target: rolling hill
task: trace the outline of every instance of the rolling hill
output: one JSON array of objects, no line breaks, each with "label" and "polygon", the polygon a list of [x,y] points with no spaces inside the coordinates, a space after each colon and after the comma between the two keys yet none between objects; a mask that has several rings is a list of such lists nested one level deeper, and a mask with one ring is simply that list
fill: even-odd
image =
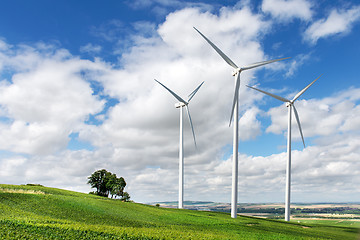
[{"label": "rolling hill", "polygon": [[359,229],[350,227],[338,227],[321,224],[313,224],[303,225],[295,223],[241,216],[234,220],[226,213],[175,209],[158,207],[110,199],[87,194],[40,186],[10,185],[0,184],[0,239],[356,239],[359,235]]}]

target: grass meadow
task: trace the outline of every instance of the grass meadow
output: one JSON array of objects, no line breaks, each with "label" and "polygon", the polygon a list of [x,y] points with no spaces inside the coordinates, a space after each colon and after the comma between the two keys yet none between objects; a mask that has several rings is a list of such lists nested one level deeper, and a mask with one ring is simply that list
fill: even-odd
[{"label": "grass meadow", "polygon": [[348,224],[336,225],[324,222],[301,221],[301,224],[295,221],[290,223],[279,220],[272,220],[241,216],[233,220],[228,213],[172,209],[110,199],[87,194],[58,189],[39,186],[9,185],[0,184],[0,239],[359,239],[359,226],[352,226]]}]

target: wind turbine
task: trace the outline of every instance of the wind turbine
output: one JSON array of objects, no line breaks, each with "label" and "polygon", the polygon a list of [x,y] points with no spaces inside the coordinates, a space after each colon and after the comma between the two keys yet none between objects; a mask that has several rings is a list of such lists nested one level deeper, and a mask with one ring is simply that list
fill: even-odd
[{"label": "wind turbine", "polygon": [[240,73],[245,70],[247,70],[282,60],[290,58],[284,58],[278,59],[259,62],[244,66],[240,68],[228,57],[214,44],[205,36],[197,29],[194,27],[195,30],[211,45],[214,49],[225,61],[229,65],[234,68],[232,74],[235,78],[235,87],[233,100],[229,126],[231,125],[231,121],[234,115],[233,138],[233,155],[232,178],[232,189],[231,212],[231,217],[236,219],[237,215],[237,202],[238,180],[238,126],[239,116],[238,112],[239,100],[240,76]]},{"label": "wind turbine", "polygon": [[162,86],[172,94],[179,102],[175,104],[175,107],[180,109],[180,127],[179,148],[179,191],[178,208],[183,208],[183,204],[184,180],[184,158],[183,151],[184,153],[183,144],[183,107],[186,107],[187,113],[189,120],[192,132],[195,147],[197,147],[196,142],[195,134],[188,105],[191,100],[200,88],[203,85],[204,81],[192,92],[188,95],[188,100],[186,101],[164,85],[155,79],[154,80]]},{"label": "wind turbine", "polygon": [[268,95],[286,103],[286,107],[288,107],[288,127],[287,150],[287,157],[288,155],[286,174],[286,180],[285,201],[285,221],[289,221],[290,219],[290,205],[291,171],[291,123],[292,109],[293,107],[295,117],[297,122],[302,140],[305,149],[305,144],[301,127],[300,121],[297,110],[296,109],[294,103],[307,89],[321,77],[321,75],[313,81],[302,90],[298,93],[295,96],[291,101],[287,99],[267,92],[256,88],[254,87],[246,86],[248,87]]}]

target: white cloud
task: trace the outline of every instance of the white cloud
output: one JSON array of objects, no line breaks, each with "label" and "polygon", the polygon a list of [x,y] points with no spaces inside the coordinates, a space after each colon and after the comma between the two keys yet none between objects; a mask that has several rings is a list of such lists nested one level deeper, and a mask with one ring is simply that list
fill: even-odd
[{"label": "white cloud", "polygon": [[88,61],[73,58],[62,50],[57,51],[53,53],[46,51],[42,53],[38,53],[35,49],[28,47],[17,48],[14,56],[8,56],[4,63],[9,69],[13,69],[14,73],[10,83],[3,82],[0,87],[0,101],[2,113],[11,120],[0,125],[0,129],[1,135],[0,140],[2,149],[16,152],[34,154],[48,154],[66,148],[69,134],[74,131],[88,118],[89,114],[94,114],[102,110],[104,102],[100,100],[92,94],[93,92],[89,84],[80,73],[91,70],[95,65]]},{"label": "white cloud", "polygon": [[[173,200],[177,198],[179,110],[174,107],[176,100],[152,79],[157,79],[185,98],[201,81],[206,81],[190,104],[190,108],[197,138],[198,150],[194,148],[190,128],[186,118],[184,122],[185,146],[185,199],[229,202],[231,185],[231,158],[225,155],[224,151],[232,142],[232,128],[228,128],[234,85],[232,70],[192,27],[196,27],[204,33],[239,65],[246,64],[268,59],[262,48],[261,39],[269,31],[271,22],[264,21],[263,15],[254,13],[245,4],[238,8],[222,8],[217,15],[197,9],[184,9],[169,14],[164,22],[157,27],[147,23],[146,28],[137,28],[143,35],[131,38],[133,46],[121,56],[121,69],[97,59],[93,61],[79,59],[68,52],[55,46],[12,46],[5,43],[0,50],[0,63],[12,70],[10,81],[0,83],[0,113],[3,120],[0,125],[0,146],[3,150],[0,159],[0,182],[19,184],[32,182],[51,186],[88,192],[87,178],[93,171],[104,168],[126,178],[128,189],[134,200],[143,202]],[[300,201],[305,198],[300,194],[306,191],[314,195],[320,187],[331,193],[336,190],[346,192],[351,186],[344,173],[354,170],[350,175],[358,182],[360,168],[354,159],[359,159],[359,142],[351,132],[359,127],[357,116],[359,90],[354,88],[325,99],[314,99],[298,102],[297,106],[304,129],[304,135],[317,137],[318,144],[301,151],[294,151],[294,197]],[[286,153],[267,156],[248,156],[240,154],[239,179],[240,201],[283,201],[283,194],[278,194],[284,189]],[[261,97],[253,91],[242,87],[253,79],[255,70],[242,73],[240,99],[241,104],[240,135],[242,141],[252,139],[261,133],[261,123],[258,116],[264,113],[253,105]],[[94,146],[94,150],[67,150],[69,133],[79,132],[79,141],[85,141]],[[286,108],[282,106],[269,110],[272,132],[279,133],[286,131],[286,111],[284,124],[271,117],[282,115]],[[115,21],[115,33],[105,27],[92,30],[112,42],[123,26]],[[85,123],[89,116],[100,113],[101,124],[91,125]],[[315,129],[309,123],[315,114],[325,127]],[[104,104],[103,96],[119,101],[107,109]],[[343,188],[332,189],[333,181],[344,181]],[[89,80],[96,81],[100,88],[94,89]],[[341,116],[350,109],[354,110],[345,117]],[[313,110],[307,106],[314,103],[317,107]]]},{"label": "white cloud", "polygon": [[210,11],[213,9],[213,5],[207,4],[208,3],[203,3],[200,1],[194,2],[196,1],[191,1],[171,0],[130,0],[132,1],[127,1],[127,4],[131,7],[135,9],[145,9],[149,10],[157,15],[161,16],[165,16],[169,11],[169,9],[174,9],[193,8],[197,8],[201,9],[205,11]]},{"label": "white cloud", "polygon": [[298,18],[306,21],[311,20],[313,14],[312,7],[312,3],[306,0],[263,0],[262,5],[262,10],[264,13],[268,13],[272,15],[273,17],[278,19],[282,21],[287,21],[291,20],[295,18]]},{"label": "white cloud", "polygon": [[[295,104],[298,111],[304,137],[323,136],[331,136],[335,134],[347,134],[347,133],[360,130],[358,125],[359,119],[356,114],[359,110],[359,106],[357,104],[360,94],[360,89],[356,88],[352,88],[346,91],[337,93],[336,95],[322,99],[298,100]],[[284,133],[287,131],[287,107],[283,103],[280,106],[272,108],[267,112],[271,118],[271,124],[266,131],[277,134]],[[300,137],[297,125],[294,117],[292,123],[293,138],[300,140]]]},{"label": "white cloud", "polygon": [[125,29],[124,23],[119,20],[114,19],[109,21],[98,26],[92,26],[90,29],[91,34],[95,36],[110,42],[114,42],[120,38]]},{"label": "white cloud", "polygon": [[6,161],[2,160],[0,163],[1,170],[0,171],[1,176],[8,178],[16,178],[14,177],[20,178],[24,175],[23,166],[26,164],[27,160],[25,157],[17,156],[19,157],[11,157],[5,160]]},{"label": "white cloud", "polygon": [[[170,14],[158,30],[161,40],[155,35],[151,38],[138,40],[136,45],[122,60],[125,66],[124,70],[112,71],[101,80],[110,95],[124,98],[122,103],[118,104],[109,111],[108,118],[102,126],[81,133],[83,139],[92,139],[94,146],[107,146],[110,142],[114,149],[113,156],[122,156],[112,163],[120,169],[126,167],[128,172],[136,172],[136,178],[129,173],[130,189],[136,194],[136,198],[146,197],[150,202],[159,199],[173,200],[177,198],[178,150],[178,110],[172,105],[177,101],[166,91],[152,80],[157,78],[181,96],[185,96],[204,79],[205,83],[193,100],[190,106],[199,148],[196,153],[193,145],[189,125],[185,122],[185,199],[200,200],[229,201],[231,184],[231,159],[222,160],[221,148],[232,142],[232,128],[228,127],[233,91],[233,78],[230,73],[231,69],[217,54],[192,28],[193,25],[205,34],[237,63],[242,59],[239,65],[264,60],[264,54],[257,40],[269,29],[260,26],[269,26],[258,15],[254,15],[247,7],[237,10],[224,8],[218,16],[200,12],[195,9],[186,9]],[[285,187],[285,153],[264,157],[240,156],[240,199],[251,202],[253,198],[260,199],[266,195],[269,199],[283,202],[283,198],[271,193],[282,191]],[[261,125],[257,117],[260,113],[259,109],[250,107],[259,96],[241,87],[241,114],[240,127],[242,140],[251,139],[260,133]],[[314,190],[315,194],[319,188],[323,187],[332,191],[331,186],[316,181],[310,186],[310,179],[315,178],[322,167],[332,167],[338,155],[332,156],[329,165],[319,165],[319,159],[312,161],[334,143],[331,142],[312,151],[308,148],[298,154],[294,159],[306,159],[304,166],[311,162],[315,164],[314,171],[306,180],[306,191]],[[300,175],[294,179],[294,193],[305,191],[301,179],[309,174],[306,169],[296,170],[303,165],[294,163],[294,176]],[[306,115],[305,101],[298,101],[297,106],[304,129],[305,138],[307,137],[311,112]],[[333,99],[319,101],[319,110],[333,109],[337,101]],[[285,105],[280,107],[285,111],[283,124],[279,124],[278,134],[284,132],[287,126]],[[243,72],[242,80],[244,84],[250,81],[253,72]],[[151,178],[162,179],[160,184],[155,190]],[[326,136],[318,127],[313,136]],[[300,56],[297,64],[304,62],[307,56]],[[341,175],[337,177],[340,181],[346,177]],[[328,128],[335,129],[331,122]],[[278,124],[273,118],[273,125]],[[333,115],[329,113],[324,119]],[[291,71],[297,70],[295,65]],[[228,22],[235,23],[228,26]],[[245,194],[250,192],[255,195]]]},{"label": "white cloud", "polygon": [[254,139],[259,135],[261,134],[261,122],[256,118],[260,111],[257,107],[253,107],[249,109],[244,113],[243,113],[239,121],[239,131],[241,132],[240,136],[240,140],[245,140]]},{"label": "white cloud", "polygon": [[290,77],[294,75],[300,67],[306,63],[310,58],[311,57],[311,53],[309,54],[300,54],[294,58],[291,62],[288,72],[286,73],[286,77]]},{"label": "white cloud", "polygon": [[352,28],[355,22],[359,21],[360,17],[360,6],[355,6],[349,9],[333,9],[327,18],[321,19],[311,24],[307,30],[306,30],[304,35],[304,39],[314,44],[321,38],[329,37],[334,35],[345,34],[349,32]]},{"label": "white cloud", "polygon": [[102,48],[100,45],[94,45],[91,43],[86,44],[88,45],[82,46],[80,48],[80,52],[89,53],[97,53],[101,52]]},{"label": "white cloud", "polygon": [[[70,168],[77,168],[77,162],[83,164],[89,175],[92,171],[106,166],[108,170],[128,178],[129,186],[133,190],[139,201],[149,199],[138,186],[145,186],[150,183],[146,179],[154,175],[161,175],[164,180],[168,174],[168,183],[154,190],[154,196],[161,196],[164,188],[173,193],[177,184],[179,117],[179,110],[174,108],[175,99],[152,79],[156,78],[185,98],[202,80],[206,82],[191,102],[190,108],[197,138],[198,150],[194,147],[188,121],[184,119],[185,133],[185,158],[187,174],[203,177],[202,185],[206,184],[206,172],[198,171],[199,167],[221,159],[220,150],[232,141],[232,128],[228,128],[233,92],[234,79],[231,73],[232,69],[220,58],[191,26],[196,26],[204,32],[239,64],[244,64],[264,60],[265,56],[258,40],[269,28],[259,15],[253,13],[245,5],[242,9],[222,8],[219,16],[196,9],[185,9],[169,14],[165,22],[156,28],[157,34],[152,33],[152,25],[146,26],[150,31],[139,29],[145,35],[132,38],[133,45],[121,58],[121,69],[116,69],[106,62],[81,60],[72,56],[66,51],[54,48],[38,52],[33,47],[25,46],[19,47],[10,54],[2,53],[6,64],[14,69],[15,73],[12,77],[12,82],[1,85],[0,103],[3,115],[12,121],[1,124],[0,146],[7,151],[30,154],[27,161],[34,165],[26,170],[28,180],[51,184],[63,180],[62,186],[67,185],[64,176],[55,181],[51,176],[56,176],[57,171],[65,172],[68,177],[72,176]],[[240,137],[245,140],[258,135],[260,131],[260,122],[256,119],[259,109],[249,107],[258,96],[242,96],[245,89],[241,87],[241,112],[244,113],[240,121],[240,127],[245,134]],[[84,123],[89,115],[98,113],[104,109],[104,102],[94,95],[88,79],[97,81],[103,89],[99,94],[120,100],[102,116],[103,122],[99,125],[88,125]],[[79,141],[85,141],[95,147],[94,151],[88,151],[83,154],[65,151],[71,132],[79,132]],[[242,74],[242,83],[246,84],[252,76],[254,71]],[[49,174],[43,174],[43,178],[36,177],[43,169],[48,169]],[[0,161],[6,165],[10,159],[5,158]],[[190,182],[199,188],[194,179],[189,178]],[[85,173],[81,176],[85,186],[86,178]],[[246,128],[244,124],[251,124],[253,128]],[[86,159],[97,159],[88,163]],[[62,170],[65,166],[69,167],[68,171]]]}]

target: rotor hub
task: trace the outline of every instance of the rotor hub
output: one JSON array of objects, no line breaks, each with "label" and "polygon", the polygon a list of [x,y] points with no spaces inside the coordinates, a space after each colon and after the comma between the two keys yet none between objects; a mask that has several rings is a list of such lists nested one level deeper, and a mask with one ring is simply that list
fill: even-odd
[{"label": "rotor hub", "polygon": [[236,68],[238,69],[234,69],[232,72],[232,75],[235,76],[237,76],[235,75],[241,72],[241,68]]},{"label": "rotor hub", "polygon": [[175,107],[178,108],[186,106],[186,104],[182,102],[179,102],[175,104]]}]

